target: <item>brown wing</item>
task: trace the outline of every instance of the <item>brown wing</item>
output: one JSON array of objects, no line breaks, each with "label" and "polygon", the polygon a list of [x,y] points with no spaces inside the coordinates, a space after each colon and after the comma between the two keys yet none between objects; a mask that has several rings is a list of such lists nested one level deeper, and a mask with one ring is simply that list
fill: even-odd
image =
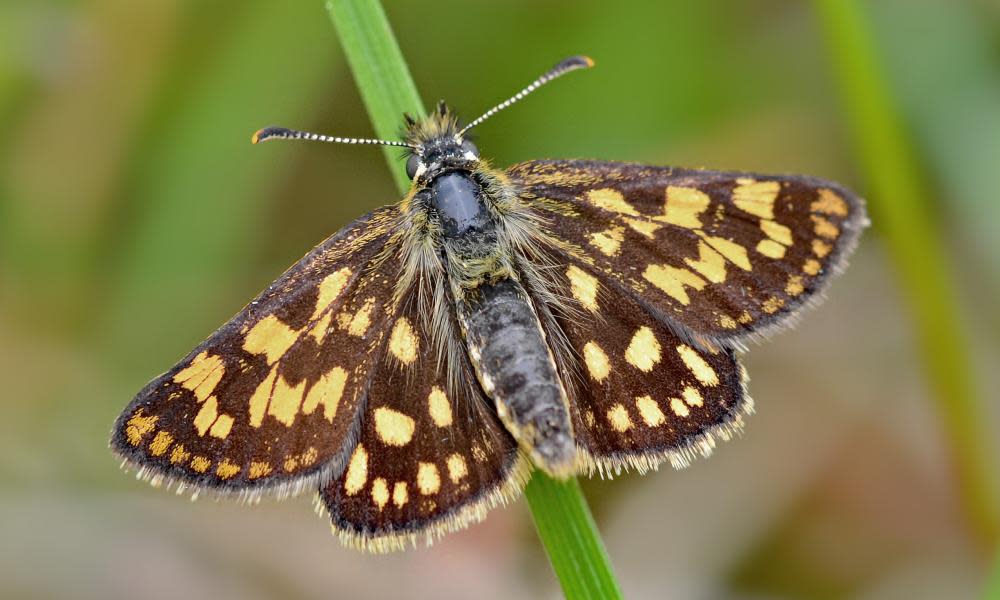
[{"label": "brown wing", "polygon": [[320,491],[320,498],[331,516],[334,530],[347,545],[378,552],[402,549],[422,538],[429,543],[441,535],[482,519],[490,508],[515,498],[528,478],[529,466],[510,434],[504,429],[492,405],[475,382],[465,351],[452,354],[461,360],[462,375],[458,379],[472,385],[458,385],[459,390],[450,390],[436,350],[420,325],[423,321],[413,310],[404,310],[393,324],[388,343],[380,353],[368,391],[358,442],[353,448],[345,470]]},{"label": "brown wing", "polygon": [[371,365],[370,353],[389,329],[388,303],[396,280],[394,261],[383,260],[393,248],[392,230],[399,210],[388,206],[359,219],[314,249],[172,369],[149,383],[128,406],[115,423],[111,445],[114,451],[151,480],[253,497],[269,491],[284,496],[316,485],[341,469],[357,435],[358,416]]},{"label": "brown wing", "polygon": [[816,298],[831,275],[842,268],[867,220],[861,199],[835,183],[807,177],[773,176],[668,168],[595,161],[536,161],[516,165],[507,171],[523,198],[547,219],[551,235],[576,247],[575,255],[591,265],[604,279],[626,291],[658,316],[678,326],[685,335],[709,345],[720,343],[732,347],[783,325],[803,305]]},{"label": "brown wing", "polygon": [[753,404],[745,389],[745,375],[734,350],[727,348],[709,349],[681,337],[615,285],[584,264],[569,264],[558,278],[579,305],[580,316],[562,321],[560,326],[581,366],[570,403],[577,444],[581,451],[581,472],[617,473],[621,468],[635,468],[642,472],[668,459],[675,467],[685,466],[696,454],[708,455],[717,439],[727,439],[742,428],[744,416],[753,411]]}]

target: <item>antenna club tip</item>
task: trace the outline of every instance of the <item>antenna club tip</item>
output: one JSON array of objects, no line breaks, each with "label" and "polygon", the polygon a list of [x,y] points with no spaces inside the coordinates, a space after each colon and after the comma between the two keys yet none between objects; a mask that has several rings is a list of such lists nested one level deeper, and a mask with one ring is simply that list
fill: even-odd
[{"label": "antenna club tip", "polygon": [[585,55],[581,55],[580,57],[582,60],[586,69],[595,66],[596,62],[590,57]]},{"label": "antenna club tip", "polygon": [[257,131],[252,135],[251,140],[254,145],[275,137],[281,138],[296,137],[294,131],[281,127],[272,127],[263,128]]},{"label": "antenna club tip", "polygon": [[553,69],[558,70],[571,70],[583,68],[590,68],[595,65],[595,61],[587,55],[574,55],[563,60]]},{"label": "antenna club tip", "polygon": [[256,131],[252,134],[251,139],[252,144],[257,144],[261,141],[261,137],[265,130],[266,129],[261,129]]}]

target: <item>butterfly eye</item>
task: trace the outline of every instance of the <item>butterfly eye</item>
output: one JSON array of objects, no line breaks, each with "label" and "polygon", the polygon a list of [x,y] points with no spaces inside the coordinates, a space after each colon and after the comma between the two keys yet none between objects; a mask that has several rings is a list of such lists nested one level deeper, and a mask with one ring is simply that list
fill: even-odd
[{"label": "butterfly eye", "polygon": [[409,179],[413,179],[421,163],[421,157],[416,154],[412,154],[408,159],[406,165],[406,172]]},{"label": "butterfly eye", "polygon": [[461,150],[464,154],[471,153],[478,158],[480,154],[479,150],[475,144],[469,140],[464,140],[461,145]]}]

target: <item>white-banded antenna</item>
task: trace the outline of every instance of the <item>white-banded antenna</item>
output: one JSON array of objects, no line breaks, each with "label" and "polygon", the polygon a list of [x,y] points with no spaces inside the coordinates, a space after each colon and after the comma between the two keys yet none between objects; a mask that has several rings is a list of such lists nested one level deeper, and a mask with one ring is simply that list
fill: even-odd
[{"label": "white-banded antenna", "polygon": [[498,112],[510,106],[545,84],[571,71],[594,66],[594,61],[587,56],[577,55],[565,59],[552,68],[516,94],[492,108],[460,130],[457,135],[461,137],[469,130],[486,120]]},{"label": "white-banded antenna", "polygon": [[278,127],[267,127],[254,133],[251,141],[255,144],[271,139],[301,139],[333,143],[379,145],[405,147],[413,149],[414,147],[404,142],[398,141],[384,140],[365,138],[346,138],[313,133]]}]

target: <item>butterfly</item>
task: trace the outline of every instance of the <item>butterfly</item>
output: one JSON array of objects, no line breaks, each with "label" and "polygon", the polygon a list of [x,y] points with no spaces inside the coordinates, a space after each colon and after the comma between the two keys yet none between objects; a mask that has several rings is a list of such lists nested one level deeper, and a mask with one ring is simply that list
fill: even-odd
[{"label": "butterfly", "polygon": [[591,59],[577,55],[561,62],[521,91],[463,127],[443,101],[423,120],[406,116],[403,141],[334,137],[275,127],[256,132],[253,142],[284,138],[405,147],[411,188],[402,200],[357,219],[312,250],[175,366],[142,389],[117,419],[110,444],[114,452],[149,481],[251,500],[318,490],[318,502],[345,544],[371,551],[393,550],[464,527],[517,497],[534,468],[558,478],[656,468],[664,460],[679,468],[740,431],[753,406],[738,355],[751,342],[791,324],[803,308],[816,302],[831,277],[841,271],[867,221],[862,199],[836,183],[804,176],[772,176],[585,160],[536,160],[501,169],[489,165],[467,134],[473,127],[564,73],[592,66]]}]

